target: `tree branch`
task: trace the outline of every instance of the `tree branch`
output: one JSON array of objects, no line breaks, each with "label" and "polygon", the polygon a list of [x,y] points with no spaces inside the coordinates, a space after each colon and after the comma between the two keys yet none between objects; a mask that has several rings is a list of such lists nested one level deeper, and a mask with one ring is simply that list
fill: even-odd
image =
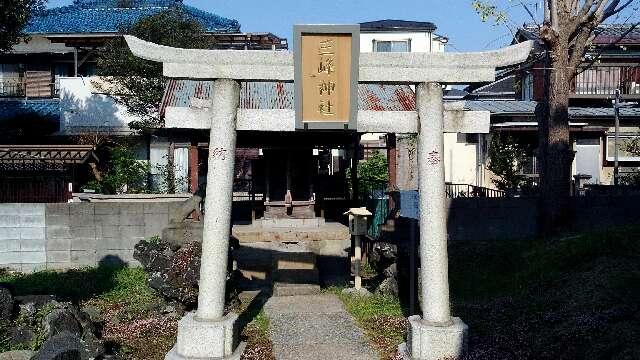
[{"label": "tree branch", "polygon": [[619,0],[614,0],[607,8],[604,13],[603,17],[603,21],[627,8],[633,1],[634,0],[627,0],[627,2],[620,6],[618,6],[620,2]]}]

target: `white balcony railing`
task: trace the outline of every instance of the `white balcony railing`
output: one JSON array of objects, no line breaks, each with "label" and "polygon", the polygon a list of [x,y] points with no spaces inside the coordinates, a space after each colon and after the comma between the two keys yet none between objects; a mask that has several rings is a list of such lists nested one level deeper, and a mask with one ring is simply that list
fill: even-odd
[{"label": "white balcony railing", "polygon": [[606,96],[615,94],[615,91],[619,89],[622,95],[640,95],[640,66],[595,66],[584,70],[576,76],[574,83],[574,91],[576,95],[602,95]]}]

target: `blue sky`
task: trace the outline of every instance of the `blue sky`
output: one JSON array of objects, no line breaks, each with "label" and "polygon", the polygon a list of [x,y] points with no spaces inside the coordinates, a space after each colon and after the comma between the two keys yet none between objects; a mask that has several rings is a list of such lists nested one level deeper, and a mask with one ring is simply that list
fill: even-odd
[{"label": "blue sky", "polygon": [[[471,5],[471,0],[255,0],[184,0],[184,3],[223,16],[236,19],[241,23],[243,32],[271,32],[279,36],[288,38],[291,42],[293,24],[312,23],[355,23],[383,19],[396,19],[434,22],[438,27],[437,32],[450,38],[450,46],[447,51],[474,51],[499,48],[507,44],[512,40],[510,30],[504,25],[499,26],[481,22]],[[502,5],[509,8],[511,28],[513,28],[531,20],[517,1],[495,0]],[[70,4],[72,0],[49,0],[48,6],[52,7]],[[541,2],[541,0],[526,0],[527,3]],[[531,9],[535,12],[535,4]],[[635,8],[635,15],[639,16]]]}]

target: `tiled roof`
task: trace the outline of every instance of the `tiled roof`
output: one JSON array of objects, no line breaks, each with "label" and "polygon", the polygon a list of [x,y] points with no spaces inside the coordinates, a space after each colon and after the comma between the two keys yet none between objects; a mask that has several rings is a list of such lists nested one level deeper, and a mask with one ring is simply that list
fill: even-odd
[{"label": "tiled roof", "polygon": [[0,122],[22,116],[36,116],[51,121],[59,121],[60,115],[60,108],[59,99],[45,99],[41,100],[0,100]]},{"label": "tiled roof", "polygon": [[239,32],[240,26],[236,20],[229,19],[182,4],[182,0],[75,0],[72,5],[49,9],[35,15],[26,28],[26,32],[30,34],[66,34],[89,33],[114,33],[119,31],[122,26],[134,23],[141,18],[159,13],[159,12],[174,8],[183,10],[185,14],[200,22],[208,32]]},{"label": "tiled roof", "polygon": [[510,75],[496,81],[483,86],[476,89],[471,92],[472,95],[511,95],[512,99],[515,94],[516,76],[514,75]]},{"label": "tiled roof", "polygon": [[[504,116],[511,115],[534,116],[537,102],[533,101],[487,100],[480,100],[476,101],[465,101],[465,109],[470,110],[489,111],[493,115]],[[569,116],[574,119],[579,118],[614,118],[613,108],[587,107],[569,107]],[[629,117],[640,118],[640,107],[632,108],[620,108],[620,117]]]},{"label": "tiled roof", "polygon": [[597,30],[597,35],[594,42],[598,44],[605,44],[616,43],[625,44],[632,43],[636,44],[640,43],[640,26],[636,26],[630,30],[631,25],[612,24],[608,25],[601,25]]},{"label": "tiled roof", "polygon": [[386,19],[384,20],[380,20],[360,23],[360,30],[363,32],[383,32],[398,31],[402,32],[411,31],[419,31],[432,32],[436,30],[437,28],[435,24],[431,22],[410,21]]},{"label": "tiled roof", "polygon": [[[410,86],[404,85],[358,84],[358,109],[363,110],[386,111],[412,111],[416,109],[414,93]],[[294,109],[294,84],[290,82],[242,82],[240,93],[240,108],[257,109]],[[189,107],[192,98],[206,100],[211,99],[213,82],[209,81],[204,81],[180,79],[169,79],[160,108],[162,114],[167,107]]]},{"label": "tiled roof", "polygon": [[[596,36],[593,41],[593,43],[603,45],[615,43],[618,44],[640,44],[640,26],[635,26],[631,24],[602,24],[595,30]],[[519,32],[524,38],[532,40],[537,39],[539,30],[536,25],[526,24]]]}]

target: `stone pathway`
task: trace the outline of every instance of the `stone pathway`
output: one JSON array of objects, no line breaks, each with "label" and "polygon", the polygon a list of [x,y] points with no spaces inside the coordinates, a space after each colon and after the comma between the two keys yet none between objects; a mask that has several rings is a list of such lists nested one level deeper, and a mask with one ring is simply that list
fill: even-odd
[{"label": "stone pathway", "polygon": [[361,329],[357,327],[355,321],[346,311],[342,303],[336,296],[328,294],[315,295],[271,297],[264,306],[270,321],[270,334],[274,347],[275,356],[277,360],[370,360],[379,358],[378,354],[369,345]]}]

